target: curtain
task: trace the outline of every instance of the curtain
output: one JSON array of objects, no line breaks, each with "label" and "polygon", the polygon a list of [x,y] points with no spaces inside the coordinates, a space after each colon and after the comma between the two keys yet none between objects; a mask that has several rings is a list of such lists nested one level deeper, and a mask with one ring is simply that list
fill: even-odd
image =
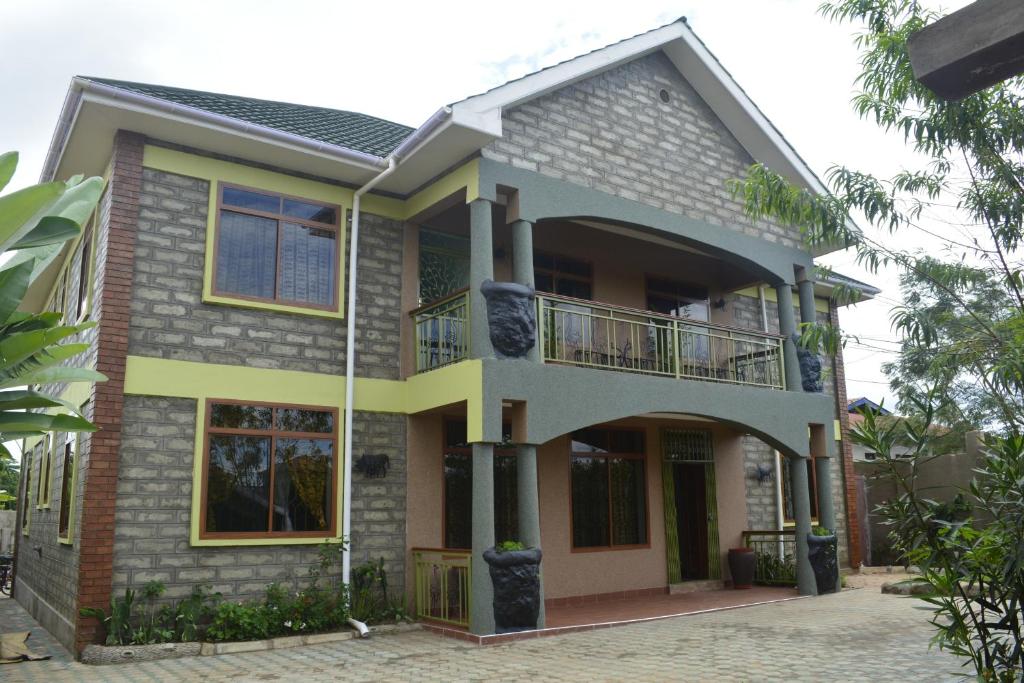
[{"label": "curtain", "polygon": [[274,299],[277,241],[277,220],[241,214],[229,211],[222,211],[218,235],[216,281],[217,291],[270,299]]},{"label": "curtain", "polygon": [[285,222],[282,226],[281,240],[279,297],[285,300],[328,306],[334,304],[334,294],[336,243],[336,232]]}]

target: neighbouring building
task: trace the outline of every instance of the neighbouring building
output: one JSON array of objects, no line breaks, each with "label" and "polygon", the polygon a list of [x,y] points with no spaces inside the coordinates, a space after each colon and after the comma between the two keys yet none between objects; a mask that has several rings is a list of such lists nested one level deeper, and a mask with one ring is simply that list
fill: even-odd
[{"label": "neighbouring building", "polygon": [[[507,538],[543,547],[544,599],[554,601],[656,592],[685,581],[728,582],[725,552],[760,535],[785,552],[804,594],[814,592],[803,536],[814,522],[838,530],[841,563],[858,567],[860,555],[842,359],[823,357],[820,387],[803,375],[792,335],[800,322],[839,322],[834,279],[814,279],[814,258],[795,227],[748,218],[725,184],[758,159],[813,191],[826,192],[817,178],[682,20],[445,106],[418,129],[351,112],[89,77],[74,78],[45,165],[44,180],[82,172],[104,176],[107,185],[92,222],[25,300],[29,308],[64,310],[69,320],[96,320],[83,361],[109,376],[107,383],[54,388],[98,425],[99,432],[26,441],[15,598],[72,649],[97,639],[101,626],[78,612],[155,579],[167,584],[167,599],[181,598],[202,581],[231,599],[257,596],[270,581],[298,582],[323,541],[350,535],[352,565],[383,559],[392,585],[403,586],[418,617],[448,620],[481,635],[494,632],[484,549]],[[481,285],[489,279],[535,286],[536,343],[517,358],[492,339]],[[853,282],[867,298],[878,290]]]}]

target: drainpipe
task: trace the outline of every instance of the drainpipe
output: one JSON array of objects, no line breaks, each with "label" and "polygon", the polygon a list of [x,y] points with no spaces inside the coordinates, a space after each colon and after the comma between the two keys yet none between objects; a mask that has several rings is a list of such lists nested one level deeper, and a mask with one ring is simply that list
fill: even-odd
[{"label": "drainpipe", "polygon": [[[781,530],[784,528],[784,517],[782,483],[783,471],[780,452],[774,449],[775,486],[776,522],[776,529]],[[758,288],[763,331],[767,333],[769,329],[767,310],[766,291],[766,285],[762,284]],[[783,545],[780,538],[779,546],[780,558],[783,551]]]}]

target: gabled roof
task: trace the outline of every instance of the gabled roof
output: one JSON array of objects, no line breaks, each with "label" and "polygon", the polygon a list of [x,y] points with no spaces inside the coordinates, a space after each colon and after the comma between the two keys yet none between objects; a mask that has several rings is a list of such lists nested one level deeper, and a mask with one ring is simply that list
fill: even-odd
[{"label": "gabled roof", "polygon": [[891,415],[892,412],[871,400],[865,397],[859,397],[848,402],[848,412],[852,413],[856,413],[864,411],[869,411],[879,415]]},{"label": "gabled roof", "polygon": [[85,76],[80,78],[90,81],[259,125],[380,157],[386,157],[406,138],[414,132],[414,128],[356,112],[258,99],[172,87]]}]

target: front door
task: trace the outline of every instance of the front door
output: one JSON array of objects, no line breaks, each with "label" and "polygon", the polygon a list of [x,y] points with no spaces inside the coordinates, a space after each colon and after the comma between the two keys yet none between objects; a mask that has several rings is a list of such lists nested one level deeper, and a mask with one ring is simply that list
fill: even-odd
[{"label": "front door", "polygon": [[708,513],[704,464],[674,463],[675,502],[681,576],[682,580],[704,580],[709,578],[708,557]]}]

